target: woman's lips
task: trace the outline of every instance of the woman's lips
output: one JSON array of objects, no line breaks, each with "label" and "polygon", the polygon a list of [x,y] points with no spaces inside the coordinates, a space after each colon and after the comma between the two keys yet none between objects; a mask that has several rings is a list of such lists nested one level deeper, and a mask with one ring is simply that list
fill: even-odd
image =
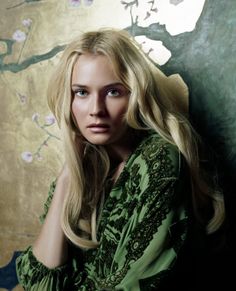
[{"label": "woman's lips", "polygon": [[110,127],[106,124],[91,124],[87,127],[93,132],[96,133],[100,133],[107,132],[109,128]]}]

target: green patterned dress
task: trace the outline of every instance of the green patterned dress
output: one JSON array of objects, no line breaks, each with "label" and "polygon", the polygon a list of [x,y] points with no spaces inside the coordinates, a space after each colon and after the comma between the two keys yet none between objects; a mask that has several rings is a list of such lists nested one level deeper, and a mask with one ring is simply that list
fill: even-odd
[{"label": "green patterned dress", "polygon": [[[81,250],[70,243],[70,254],[67,264],[50,270],[35,258],[30,247],[17,259],[17,272],[20,283],[26,290],[34,290],[57,291],[68,290],[73,291],[120,290],[139,291],[158,290],[158,286],[168,277],[175,263],[178,253],[186,238],[188,221],[186,201],[189,194],[189,189],[181,156],[176,147],[168,143],[155,133],[150,133],[142,140],[127,161],[123,170],[116,183],[107,194],[99,222],[98,233],[100,244],[97,249],[89,250]],[[53,195],[55,183],[52,183],[49,193],[49,197],[45,206],[45,217]]]}]

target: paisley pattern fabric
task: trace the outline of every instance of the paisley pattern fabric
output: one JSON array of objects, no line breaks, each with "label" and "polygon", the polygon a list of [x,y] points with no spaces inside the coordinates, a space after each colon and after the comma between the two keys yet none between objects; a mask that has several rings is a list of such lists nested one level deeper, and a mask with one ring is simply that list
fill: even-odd
[{"label": "paisley pattern fabric", "polygon": [[[54,269],[49,269],[34,258],[31,246],[17,259],[17,270],[19,281],[26,290],[46,290],[50,291],[73,290],[89,291],[100,290],[158,290],[158,286],[170,272],[176,260],[178,253],[186,238],[188,220],[186,202],[189,188],[185,182],[185,175],[181,157],[176,147],[168,143],[155,133],[149,133],[140,143],[128,159],[122,172],[116,183],[107,194],[99,222],[98,233],[100,244],[97,249],[89,250],[81,250],[70,244],[70,258],[67,264]],[[45,213],[42,217],[42,221],[46,216],[56,183],[52,183],[48,199],[45,205]]]}]

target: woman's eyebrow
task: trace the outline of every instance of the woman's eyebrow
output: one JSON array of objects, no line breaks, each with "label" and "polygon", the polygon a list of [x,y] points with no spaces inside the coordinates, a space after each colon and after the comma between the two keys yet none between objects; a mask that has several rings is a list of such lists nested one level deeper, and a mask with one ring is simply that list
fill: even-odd
[{"label": "woman's eyebrow", "polygon": [[77,88],[79,87],[80,88],[88,88],[88,86],[80,84],[72,84],[71,87],[74,88],[72,87]]},{"label": "woman's eyebrow", "polygon": [[[102,87],[103,88],[105,89],[108,88],[116,86],[121,86],[125,87],[124,86],[121,82],[115,82],[113,83],[114,82],[110,83]],[[74,83],[76,84],[72,84],[71,87],[74,88],[88,88],[90,87],[85,85]]]},{"label": "woman's eyebrow", "polygon": [[124,87],[124,85],[120,82],[113,82],[115,83],[111,83],[104,86],[103,88],[106,89],[113,87],[119,86],[120,87]]}]

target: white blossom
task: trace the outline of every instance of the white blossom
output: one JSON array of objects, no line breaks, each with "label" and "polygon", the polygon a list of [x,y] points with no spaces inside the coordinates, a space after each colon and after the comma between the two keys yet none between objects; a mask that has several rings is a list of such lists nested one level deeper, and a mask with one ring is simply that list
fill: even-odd
[{"label": "white blossom", "polygon": [[47,115],[45,118],[46,125],[51,125],[55,123],[55,119],[54,115],[50,114],[51,115]]},{"label": "white blossom", "polygon": [[69,4],[72,6],[76,7],[80,6],[81,2],[81,0],[69,0]]},{"label": "white blossom", "polygon": [[20,30],[16,30],[13,34],[12,38],[16,41],[19,42],[24,42],[26,39],[26,33]]},{"label": "white blossom", "polygon": [[31,152],[27,151],[26,151],[22,153],[21,156],[24,161],[28,163],[31,163],[33,160],[33,156]]},{"label": "white blossom", "polygon": [[148,38],[145,36],[136,36],[135,39],[140,45],[141,43],[142,50],[156,63],[160,65],[165,65],[163,64],[167,63],[171,56],[171,52],[165,47],[161,41],[152,40]]},{"label": "white blossom", "polygon": [[24,19],[22,22],[22,24],[26,27],[30,27],[32,23],[32,21],[29,17],[28,19]]},{"label": "white blossom", "polygon": [[93,4],[93,0],[84,0],[84,4],[87,6],[89,6]]}]

